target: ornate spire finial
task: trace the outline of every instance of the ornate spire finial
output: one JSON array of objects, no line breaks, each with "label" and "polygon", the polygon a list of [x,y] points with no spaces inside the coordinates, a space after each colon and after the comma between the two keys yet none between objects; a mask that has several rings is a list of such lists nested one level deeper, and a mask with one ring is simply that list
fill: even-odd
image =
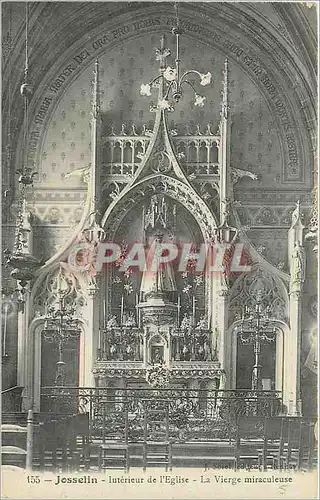
[{"label": "ornate spire finial", "polygon": [[101,106],[100,97],[100,88],[99,67],[99,62],[97,59],[95,62],[94,74],[93,91],[93,117],[96,118],[100,113]]},{"label": "ornate spire finial", "polygon": [[225,59],[223,74],[223,89],[222,93],[221,112],[221,118],[227,119],[228,117],[229,108],[228,95],[229,92],[228,87],[228,72],[229,74],[228,65],[228,59]]},{"label": "ornate spire finial", "polygon": [[303,243],[303,232],[305,227],[302,222],[301,218],[302,214],[301,213],[300,202],[299,199],[296,203],[296,206],[292,213],[292,219],[291,226],[288,232],[288,256],[289,262],[293,263],[293,256],[295,252],[295,247],[297,246],[302,247]]},{"label": "ornate spire finial", "polygon": [[300,201],[299,199],[296,203],[296,206],[292,214],[292,222],[291,227],[293,227],[297,225],[297,224],[302,225],[301,218],[302,214],[301,213],[301,208]]},{"label": "ornate spire finial", "polygon": [[318,239],[318,192],[317,183],[316,183],[314,188],[313,197],[313,205],[310,219],[309,221],[307,234],[305,236],[305,240],[307,241],[311,241],[315,243],[315,246],[313,247],[313,251],[316,252],[318,251],[318,243],[317,245]]}]

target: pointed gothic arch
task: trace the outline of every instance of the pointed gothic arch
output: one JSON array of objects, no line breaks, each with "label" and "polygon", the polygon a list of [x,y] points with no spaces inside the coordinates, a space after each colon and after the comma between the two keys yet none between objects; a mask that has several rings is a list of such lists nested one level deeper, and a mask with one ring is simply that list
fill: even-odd
[{"label": "pointed gothic arch", "polygon": [[272,315],[285,323],[289,324],[289,297],[287,287],[280,277],[268,270],[260,264],[253,265],[250,273],[246,273],[238,277],[234,283],[230,291],[229,306],[229,325],[233,322],[238,320],[241,315],[242,307],[250,304],[255,295],[258,290],[262,290],[266,295],[266,299],[271,307]]},{"label": "pointed gothic arch", "polygon": [[134,185],[114,202],[112,209],[109,206],[103,217],[101,223],[109,237],[113,237],[121,221],[128,212],[132,208],[148,195],[158,192],[166,195],[172,199],[179,202],[194,218],[196,223],[200,226],[204,241],[208,240],[217,226],[217,220],[204,202],[194,189],[177,179],[163,174],[147,176]]}]

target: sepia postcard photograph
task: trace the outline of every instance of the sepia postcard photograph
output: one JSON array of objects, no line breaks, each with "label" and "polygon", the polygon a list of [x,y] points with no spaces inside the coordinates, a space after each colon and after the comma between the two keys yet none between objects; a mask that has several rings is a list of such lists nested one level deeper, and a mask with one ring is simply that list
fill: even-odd
[{"label": "sepia postcard photograph", "polygon": [[2,499],[259,499],[318,499],[318,30],[319,3],[314,1],[239,2],[235,1],[6,1],[1,1],[1,122],[2,126],[1,199],[1,467]]}]

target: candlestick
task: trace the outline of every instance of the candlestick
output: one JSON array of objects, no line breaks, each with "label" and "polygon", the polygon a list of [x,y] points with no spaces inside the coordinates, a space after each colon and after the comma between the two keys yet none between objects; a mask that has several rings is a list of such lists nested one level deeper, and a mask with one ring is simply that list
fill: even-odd
[{"label": "candlestick", "polygon": [[98,334],[98,348],[100,352],[101,349],[101,330],[99,327]]}]

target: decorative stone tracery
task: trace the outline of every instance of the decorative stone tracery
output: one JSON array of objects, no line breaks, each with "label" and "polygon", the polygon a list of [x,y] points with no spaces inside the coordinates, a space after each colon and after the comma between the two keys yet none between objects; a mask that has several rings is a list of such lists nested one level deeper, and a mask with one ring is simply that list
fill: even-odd
[{"label": "decorative stone tracery", "polygon": [[278,278],[267,272],[259,266],[248,274],[239,277],[235,282],[230,292],[229,319],[229,325],[241,318],[242,311],[245,306],[252,306],[257,292],[261,289],[265,303],[271,307],[271,316],[287,323],[289,318],[289,301],[288,292],[284,283]]}]

